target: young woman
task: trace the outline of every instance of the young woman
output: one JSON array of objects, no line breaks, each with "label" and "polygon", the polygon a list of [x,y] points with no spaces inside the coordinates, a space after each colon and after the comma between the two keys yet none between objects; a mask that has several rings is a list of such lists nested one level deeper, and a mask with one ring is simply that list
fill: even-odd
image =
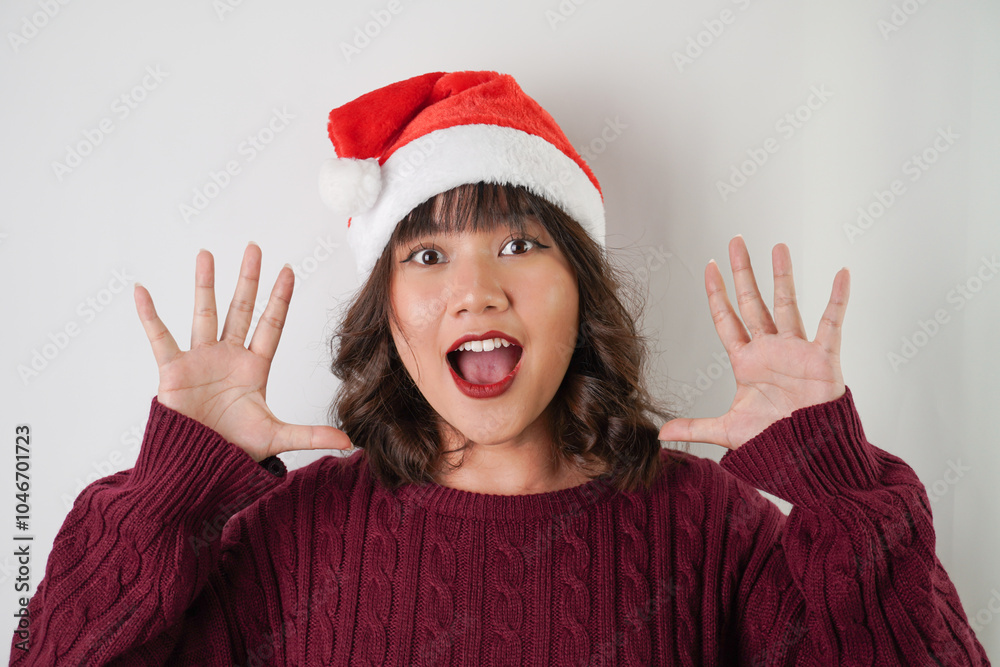
[{"label": "young woman", "polygon": [[[81,493],[55,541],[46,574],[29,606],[30,622],[14,635],[11,664],[372,665],[928,665],[989,664],[936,553],[928,499],[918,478],[902,460],[867,442],[839,364],[840,334],[849,292],[849,272],[839,271],[816,337],[809,341],[798,312],[788,248],[773,248],[774,313],[763,304],[741,236],[728,245],[741,320],[728,300],[719,267],[710,261],[704,277],[713,321],[732,363],[738,391],[727,414],[715,419],[672,418],[644,390],[645,349],[605,251],[603,208],[597,181],[551,118],[508,77],[490,72],[431,73],[382,88],[331,112],[329,132],[339,157],[323,169],[323,199],[345,215],[362,283],[335,339],[333,371],[343,383],[330,413],[341,428],[284,424],[266,406],[265,385],[292,295],[293,272],[283,267],[248,346],[246,342],[260,275],[261,249],[248,245],[233,300],[219,337],[211,253],[197,256],[195,311],[190,351],[182,351],[156,314],[149,292],[137,284],[135,302],[159,368],[160,382],[136,467],[97,481]],[[352,447],[358,450],[287,472],[277,453],[299,449]],[[660,441],[706,441],[729,448],[720,464],[660,446]],[[758,487],[793,503],[787,518],[757,492]]]}]

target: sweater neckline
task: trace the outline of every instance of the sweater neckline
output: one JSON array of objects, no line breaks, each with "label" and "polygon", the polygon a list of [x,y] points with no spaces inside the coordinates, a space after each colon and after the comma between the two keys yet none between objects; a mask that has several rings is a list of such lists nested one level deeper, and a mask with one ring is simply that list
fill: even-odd
[{"label": "sweater neckline", "polygon": [[408,505],[421,507],[428,511],[449,516],[482,520],[517,521],[539,518],[551,518],[558,515],[572,515],[584,512],[610,494],[613,488],[606,474],[579,485],[554,491],[531,494],[505,495],[482,493],[457,489],[432,482],[421,485],[407,484],[398,489],[399,498]]}]

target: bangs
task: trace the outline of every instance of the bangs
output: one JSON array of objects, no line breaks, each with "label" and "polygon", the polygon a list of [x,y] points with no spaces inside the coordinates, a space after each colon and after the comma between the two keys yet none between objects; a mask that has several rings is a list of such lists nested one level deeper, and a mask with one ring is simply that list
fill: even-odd
[{"label": "bangs", "polygon": [[435,196],[414,208],[396,227],[388,245],[389,252],[394,252],[399,246],[408,244],[418,238],[433,234],[490,232],[500,228],[508,229],[521,233],[525,233],[525,218],[530,216],[543,224],[532,198],[523,187],[481,182],[462,185]]}]

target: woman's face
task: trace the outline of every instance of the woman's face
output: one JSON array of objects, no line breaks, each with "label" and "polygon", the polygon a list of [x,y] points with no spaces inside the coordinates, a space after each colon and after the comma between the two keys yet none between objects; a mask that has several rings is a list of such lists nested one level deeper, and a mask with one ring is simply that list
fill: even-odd
[{"label": "woman's face", "polygon": [[[548,418],[542,416],[562,381],[574,351],[578,329],[578,288],[573,269],[550,235],[539,222],[529,216],[523,236],[505,225],[491,231],[427,235],[395,249],[390,299],[401,328],[390,326],[398,355],[431,408],[463,436],[480,445],[521,444],[552,441]],[[492,351],[463,351],[450,354],[461,339],[479,340],[500,336],[519,344]],[[447,452],[462,442],[444,442]],[[500,382],[489,391],[482,388]]]}]

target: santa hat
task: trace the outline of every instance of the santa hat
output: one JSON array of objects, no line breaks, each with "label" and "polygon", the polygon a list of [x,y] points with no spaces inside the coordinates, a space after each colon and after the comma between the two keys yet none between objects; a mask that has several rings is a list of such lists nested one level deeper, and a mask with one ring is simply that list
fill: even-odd
[{"label": "santa hat", "polygon": [[576,221],[600,244],[604,245],[605,225],[603,198],[597,179],[550,115],[522,91],[512,76],[486,71],[428,73],[375,90],[331,111],[327,128],[337,156],[324,162],[319,179],[320,194],[327,206],[348,219],[347,241],[355,256],[360,279],[364,283],[389,240],[398,222],[419,204],[458,185],[482,181],[521,186],[561,208]]}]

